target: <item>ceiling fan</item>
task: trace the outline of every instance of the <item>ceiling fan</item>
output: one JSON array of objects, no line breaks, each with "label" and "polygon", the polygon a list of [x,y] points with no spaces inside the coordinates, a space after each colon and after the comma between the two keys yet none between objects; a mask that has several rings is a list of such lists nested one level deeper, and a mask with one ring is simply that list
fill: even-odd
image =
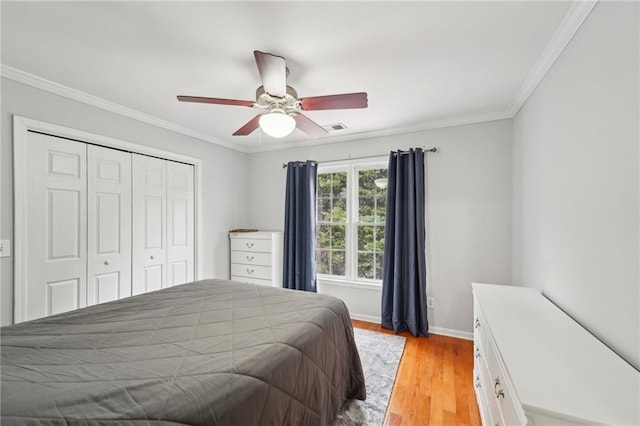
[{"label": "ceiling fan", "polygon": [[302,111],[365,108],[369,105],[366,92],[299,98],[295,89],[285,83],[288,73],[285,58],[273,54],[254,51],[254,55],[263,85],[256,90],[256,101],[250,101],[192,96],[177,96],[178,101],[250,107],[267,110],[259,114],[235,132],[233,136],[247,136],[259,127],[266,133],[273,137],[284,137],[291,133],[296,127],[314,138],[328,133],[325,129],[301,113]]}]

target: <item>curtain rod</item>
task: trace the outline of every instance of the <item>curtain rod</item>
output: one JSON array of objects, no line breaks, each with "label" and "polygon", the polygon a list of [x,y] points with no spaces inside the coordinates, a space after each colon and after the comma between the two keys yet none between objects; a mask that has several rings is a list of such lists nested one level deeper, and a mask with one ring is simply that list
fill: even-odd
[{"label": "curtain rod", "polygon": [[[373,155],[368,155],[370,156],[354,157],[338,159],[331,160],[317,161],[317,163],[322,163],[340,161],[352,160],[367,159],[374,157],[378,157]],[[431,152],[435,153],[439,150],[438,149],[437,147],[433,147],[425,150],[423,146],[423,152]],[[282,168],[286,168],[287,167],[287,163],[282,163]],[[399,151],[401,154],[408,153],[408,151]],[[384,154],[380,155],[377,156],[379,156],[386,155]]]}]

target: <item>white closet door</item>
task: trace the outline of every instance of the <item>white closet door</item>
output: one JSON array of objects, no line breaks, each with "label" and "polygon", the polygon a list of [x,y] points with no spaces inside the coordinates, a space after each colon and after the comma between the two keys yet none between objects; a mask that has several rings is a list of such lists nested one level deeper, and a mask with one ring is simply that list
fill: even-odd
[{"label": "white closet door", "polygon": [[132,153],[133,182],[133,295],[139,294],[161,289],[165,287],[167,282],[166,263],[166,161],[160,159]]},{"label": "white closet door", "polygon": [[87,286],[88,305],[116,300],[131,295],[131,206],[131,154],[113,149],[89,145],[87,149],[88,160],[87,164],[88,184],[88,248],[87,267],[88,271]]},{"label": "white closet door", "polygon": [[21,318],[16,318],[16,322],[30,320],[79,308],[86,306],[87,247],[86,222],[86,145],[56,137],[30,132],[28,136],[28,192],[29,206],[27,216],[27,241],[26,278],[23,284],[23,302]]},{"label": "white closet door", "polygon": [[193,166],[167,160],[167,287],[193,281],[194,277],[194,170]]}]

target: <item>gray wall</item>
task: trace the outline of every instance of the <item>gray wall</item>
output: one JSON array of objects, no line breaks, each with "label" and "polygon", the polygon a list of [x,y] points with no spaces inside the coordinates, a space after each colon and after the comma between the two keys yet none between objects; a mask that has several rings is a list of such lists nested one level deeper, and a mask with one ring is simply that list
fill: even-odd
[{"label": "gray wall", "polygon": [[565,50],[514,120],[514,244],[514,281],[525,286],[537,288],[636,367],[640,369],[639,216],[639,2],[599,2]]},{"label": "gray wall", "polygon": [[[429,243],[429,295],[435,298],[435,308],[429,312],[431,330],[455,335],[461,333],[470,338],[472,329],[472,300],[470,283],[474,281],[504,284],[511,283],[511,192],[512,130],[511,119],[379,138],[251,154],[248,161],[248,226],[276,230],[284,228],[284,193],[286,172],[281,166],[282,162],[312,159],[320,161],[364,156],[387,155],[392,150],[421,146],[438,147],[439,152],[426,154],[427,204]],[[341,297],[349,307],[353,316],[378,321],[380,317],[380,290],[372,287],[360,288],[333,286],[321,282],[318,290]]]},{"label": "gray wall", "polygon": [[[228,278],[228,247],[227,230],[246,224],[246,155],[237,152],[100,109],[3,78],[2,83],[2,101],[0,160],[1,196],[0,239],[10,239],[13,245],[12,118],[14,114],[59,125],[199,158],[202,162],[202,222],[197,234],[202,241],[203,257],[203,277]],[[13,256],[0,259],[0,318],[2,326],[12,323],[13,307]]]}]

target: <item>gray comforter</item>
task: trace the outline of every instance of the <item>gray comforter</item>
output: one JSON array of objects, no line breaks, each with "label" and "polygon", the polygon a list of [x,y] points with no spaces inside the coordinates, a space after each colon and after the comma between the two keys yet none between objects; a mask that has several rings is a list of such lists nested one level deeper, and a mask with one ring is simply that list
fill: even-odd
[{"label": "gray comforter", "polygon": [[323,425],[331,423],[346,398],[365,398],[364,378],[347,309],[341,300],[328,296],[219,280],[205,280],[8,327],[2,328],[1,408],[2,424],[96,424],[171,423],[201,425]]}]

